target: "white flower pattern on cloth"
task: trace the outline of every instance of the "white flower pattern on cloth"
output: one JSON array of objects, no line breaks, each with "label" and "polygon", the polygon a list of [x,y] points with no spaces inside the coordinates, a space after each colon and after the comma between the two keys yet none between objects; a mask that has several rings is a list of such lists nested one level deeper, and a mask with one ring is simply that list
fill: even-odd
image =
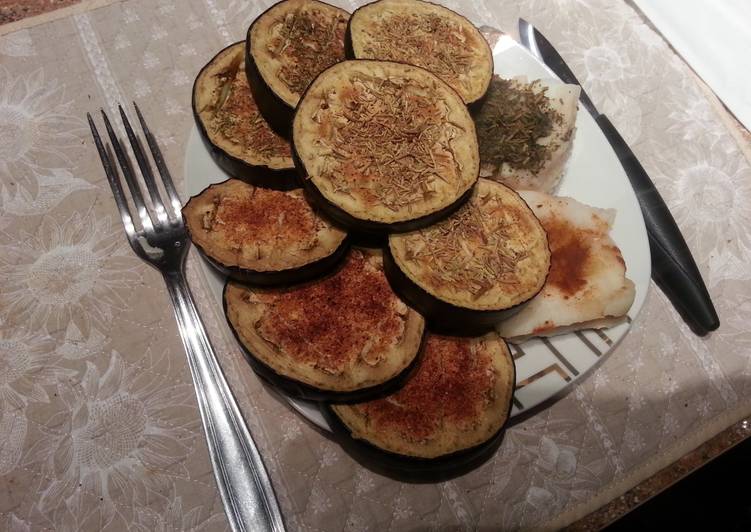
[{"label": "white flower pattern on cloth", "polygon": [[95,329],[91,329],[88,336],[84,338],[83,334],[72,320],[67,326],[62,344],[61,343],[55,351],[65,359],[72,360],[78,360],[83,359],[100,354],[102,352],[107,339],[102,333]]},{"label": "white flower pattern on cloth", "polygon": [[35,51],[29,30],[20,30],[10,34],[2,40],[0,40],[0,55],[5,55],[11,57],[30,57],[35,55]]},{"label": "white flower pattern on cloth", "polygon": [[164,511],[157,512],[148,507],[137,507],[135,513],[135,520],[129,528],[129,532],[179,532],[183,531],[200,532],[216,532],[228,530],[228,524],[223,515],[216,513],[212,515],[207,519],[201,520],[204,507],[199,505],[193,507],[188,512],[184,509],[181,497],[177,496],[170,499]]},{"label": "white flower pattern on cloth", "polygon": [[65,168],[71,164],[71,150],[80,146],[79,138],[84,129],[82,120],[70,114],[72,103],[65,95],[64,87],[56,80],[46,79],[43,69],[38,69],[29,74],[14,77],[4,66],[0,65],[0,181],[9,186],[13,183],[18,183],[35,193],[36,177],[53,168]]},{"label": "white flower pattern on cloth", "polygon": [[651,149],[654,155],[655,167],[654,178],[659,187],[666,189],[670,209],[677,222],[684,232],[684,236],[693,249],[721,252],[728,250],[742,262],[747,263],[751,258],[751,178],[751,165],[741,157],[727,157],[727,153],[740,155],[730,137],[726,136],[710,145],[689,143],[678,143],[669,150],[663,143],[654,143]]},{"label": "white flower pattern on cloth", "polygon": [[6,334],[0,328],[0,409],[24,409],[30,401],[49,403],[50,398],[46,387],[56,385],[65,379],[75,375],[76,371],[57,365],[61,356],[55,349],[55,342],[51,337],[18,330]]},{"label": "white flower pattern on cloth", "polygon": [[37,441],[28,453],[27,463],[42,462],[45,473],[53,479],[41,493],[39,508],[44,514],[68,503],[75,492],[80,491],[101,497],[107,505],[127,493],[136,500],[147,501],[151,492],[158,493],[170,485],[172,477],[185,477],[183,461],[192,449],[197,422],[192,388],[186,384],[171,384],[158,372],[125,364],[118,352],[112,351],[107,369],[101,371],[88,361],[80,385],[73,387],[60,387],[58,395],[65,408],[51,419],[44,430],[46,437]]},{"label": "white flower pattern on cloth", "polygon": [[37,176],[37,193],[34,197],[30,191],[20,187],[15,187],[15,193],[11,193],[10,188],[5,186],[0,182],[0,208],[4,213],[16,216],[37,216],[46,214],[62,203],[69,195],[77,191],[96,189],[96,186],[83,179],[74,176],[68,171],[64,169],[51,169]]},{"label": "white flower pattern on cloth", "polygon": [[19,465],[28,430],[28,423],[26,408],[30,402],[41,403],[50,403],[50,395],[47,388],[58,384],[74,376],[76,371],[58,365],[62,356],[54,350],[55,342],[51,337],[35,334],[18,329],[4,333],[0,321],[0,432],[2,439],[0,446],[0,475],[8,474]]},{"label": "white flower pattern on cloth", "polygon": [[97,219],[90,213],[83,215],[76,213],[60,224],[49,216],[44,217],[35,234],[19,234],[16,241],[0,242],[0,271],[4,284],[0,297],[0,308],[5,315],[19,321],[25,321],[32,327],[40,327],[49,331],[65,328],[72,320],[81,331],[88,333],[91,324],[103,328],[124,303],[122,290],[130,286],[138,277],[136,266],[141,265],[128,246],[121,229],[113,226],[109,217]]}]

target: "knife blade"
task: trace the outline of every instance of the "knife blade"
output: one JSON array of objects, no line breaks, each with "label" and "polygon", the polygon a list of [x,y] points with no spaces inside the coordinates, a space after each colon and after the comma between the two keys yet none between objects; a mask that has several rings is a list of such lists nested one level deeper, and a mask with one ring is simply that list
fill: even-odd
[{"label": "knife blade", "polygon": [[546,65],[565,83],[574,84],[581,88],[580,101],[593,117],[618,157],[636,194],[645,222],[652,260],[652,278],[665,294],[681,316],[695,334],[703,336],[719,327],[720,321],[695,261],[673,217],[649,176],[625,141],[607,117],[599,112],[571,70],[553,46],[534,26],[523,19],[519,19],[519,31],[521,44]]}]

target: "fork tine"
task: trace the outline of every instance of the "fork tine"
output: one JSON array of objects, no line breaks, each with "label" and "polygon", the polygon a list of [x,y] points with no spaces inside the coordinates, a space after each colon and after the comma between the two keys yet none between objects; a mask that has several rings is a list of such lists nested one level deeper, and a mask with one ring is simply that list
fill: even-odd
[{"label": "fork tine", "polygon": [[160,149],[153,134],[150,131],[137,104],[133,102],[139,121],[151,151],[154,161],[161,176],[166,190],[170,198],[174,215],[179,222],[183,219],[181,214],[182,204],[174,186],[170,173],[165,163]]},{"label": "fork tine", "polygon": [[107,178],[110,186],[125,229],[126,235],[131,246],[136,253],[140,255],[143,253],[143,249],[136,237],[136,233],[128,205],[114,164],[109,153],[105,149],[98,131],[90,113],[87,113],[88,122]]},{"label": "fork tine", "polygon": [[128,157],[118,139],[103,108],[101,111],[110,140],[115,152],[124,176],[133,198],[134,203],[142,224],[145,231],[150,232],[154,230],[154,224],[150,214],[147,209],[139,186],[132,171]]},{"label": "fork tine", "polygon": [[121,116],[126,132],[134,153],[155,210],[159,223],[164,223],[168,221],[166,211],[155,182],[153,173],[149,162],[144,153],[140,143],[135,134],[121,105],[117,105]]}]

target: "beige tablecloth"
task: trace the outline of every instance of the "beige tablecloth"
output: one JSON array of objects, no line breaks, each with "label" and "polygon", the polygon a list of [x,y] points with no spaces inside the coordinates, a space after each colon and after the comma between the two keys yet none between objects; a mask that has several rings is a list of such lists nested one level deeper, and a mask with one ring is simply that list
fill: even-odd
[{"label": "beige tablecloth", "polygon": [[[181,181],[184,146],[193,121],[189,105],[192,80],[203,63],[225,44],[241,38],[250,21],[271,3],[233,0],[131,1],[114,3],[0,36],[0,409],[0,528],[19,530],[214,530],[226,527],[201,432],[189,374],[161,278],[131,254],[84,120],[85,112],[103,107],[114,115],[117,103],[137,99],[162,143],[175,178]],[[291,530],[517,529],[566,523],[597,507],[742,416],[751,413],[751,268],[751,169],[739,145],[687,67],[623,0],[447,1],[475,21],[511,29],[520,15],[534,22],[556,43],[602,110],[611,116],[656,182],[683,229],[718,307],[723,327],[705,339],[694,337],[655,287],[624,342],[598,370],[558,403],[509,430],[493,460],[467,475],[445,483],[416,485],[392,481],[361,467],[258,382],[229,336],[191,257],[191,279],[220,357],[269,468]]]}]

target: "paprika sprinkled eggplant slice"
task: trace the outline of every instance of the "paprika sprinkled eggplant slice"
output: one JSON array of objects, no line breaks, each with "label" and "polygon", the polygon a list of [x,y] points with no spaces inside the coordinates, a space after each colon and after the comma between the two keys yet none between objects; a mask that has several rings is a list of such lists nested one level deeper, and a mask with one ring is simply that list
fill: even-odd
[{"label": "paprika sprinkled eggplant slice", "polygon": [[448,471],[480,457],[499,442],[510,413],[515,383],[515,366],[506,343],[494,332],[481,337],[465,338],[428,334],[421,358],[413,374],[401,389],[387,396],[371,401],[325,407],[324,413],[338,435],[354,438],[355,451],[371,457],[385,467],[409,473],[413,472]]},{"label": "paprika sprinkled eggplant slice", "polygon": [[224,301],[227,319],[236,336],[247,352],[254,369],[266,378],[292,395],[313,400],[363,400],[384,394],[403,384],[416,360],[422,343],[425,322],[419,314],[405,305],[393,292],[384,276],[380,252],[353,249],[345,260],[343,266],[327,277],[292,287],[261,289],[230,282],[225,288]]},{"label": "paprika sprinkled eggplant slice", "polygon": [[345,255],[349,244],[347,234],[317,214],[304,198],[302,190],[278,191],[254,186],[239,180],[232,179],[210,186],[192,199],[183,207],[182,213],[192,241],[213,266],[235,280],[258,285],[274,285],[299,282],[320,276],[331,271]]}]

